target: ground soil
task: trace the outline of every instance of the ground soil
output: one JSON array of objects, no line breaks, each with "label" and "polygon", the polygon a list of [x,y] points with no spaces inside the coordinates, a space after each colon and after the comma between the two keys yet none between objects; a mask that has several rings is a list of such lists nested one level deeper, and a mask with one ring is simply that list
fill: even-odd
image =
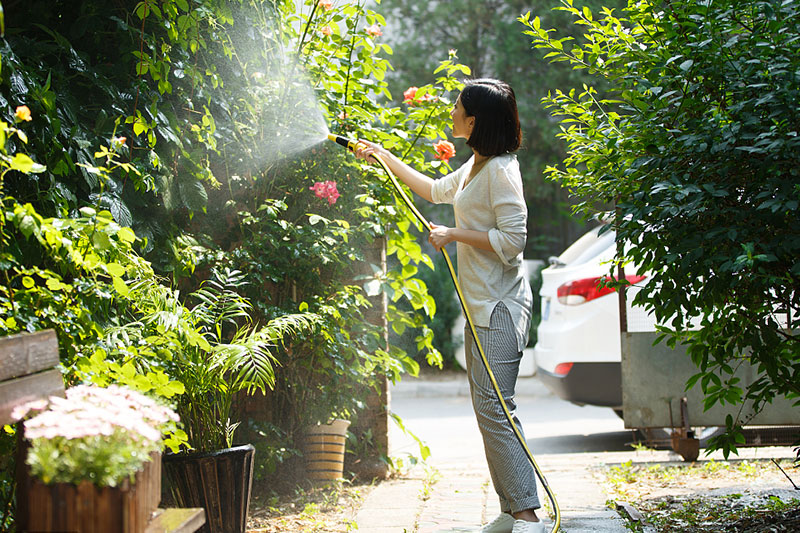
[{"label": "ground soil", "polygon": [[[679,463],[657,464],[626,464],[600,469],[602,478],[613,504],[634,531],[657,532],[715,533],[796,532],[800,531],[800,490],[795,490],[786,475],[769,460],[743,461],[707,461],[688,465]],[[779,463],[791,477],[798,478],[798,471],[792,468],[792,461],[784,460]]]},{"label": "ground soil", "polygon": [[371,483],[340,482],[332,485],[297,487],[290,493],[276,494],[267,487],[254,487],[254,494],[250,507],[247,528],[248,533],[284,533],[288,532],[305,533],[344,533],[356,530],[355,518],[363,500],[375,486]]}]

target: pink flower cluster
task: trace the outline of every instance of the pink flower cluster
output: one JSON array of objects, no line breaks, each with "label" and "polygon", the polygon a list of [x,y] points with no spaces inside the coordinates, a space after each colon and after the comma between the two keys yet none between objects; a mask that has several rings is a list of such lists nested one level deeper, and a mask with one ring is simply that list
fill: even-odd
[{"label": "pink flower cluster", "polygon": [[323,182],[315,182],[313,186],[310,188],[318,198],[328,199],[329,206],[335,204],[340,195],[337,189],[337,185],[335,181],[325,181]]},{"label": "pink flower cluster", "polygon": [[61,438],[69,440],[96,437],[107,437],[118,432],[124,432],[133,440],[141,442],[146,445],[159,444],[161,437],[161,428],[168,423],[178,421],[177,415],[170,409],[160,405],[150,398],[124,387],[113,385],[107,388],[83,385],[67,389],[66,398],[50,397],[48,406],[43,401],[32,402],[15,410],[12,416],[17,419],[23,418],[31,410],[36,410],[41,412],[24,423],[26,437],[32,440]]}]

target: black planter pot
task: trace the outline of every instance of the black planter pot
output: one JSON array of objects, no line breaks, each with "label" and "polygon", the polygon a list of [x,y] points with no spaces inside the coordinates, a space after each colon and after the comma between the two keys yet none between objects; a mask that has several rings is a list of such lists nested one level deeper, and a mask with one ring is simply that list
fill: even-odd
[{"label": "black planter pot", "polygon": [[206,525],[198,531],[206,533],[245,533],[248,510],[252,486],[254,447],[250,444],[207,453],[165,454],[162,458],[162,465],[172,496],[179,507],[203,507],[206,511]]}]

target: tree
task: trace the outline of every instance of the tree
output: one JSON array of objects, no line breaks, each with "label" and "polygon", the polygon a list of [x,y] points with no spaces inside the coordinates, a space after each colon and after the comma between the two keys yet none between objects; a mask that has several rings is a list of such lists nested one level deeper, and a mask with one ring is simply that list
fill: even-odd
[{"label": "tree", "polygon": [[[522,17],[535,46],[549,51],[548,57],[584,69],[611,83],[613,96],[603,100],[591,86],[552,93],[546,100],[554,115],[562,117],[560,136],[570,148],[562,167],[550,167],[547,172],[581,199],[576,208],[587,216],[616,201],[617,238],[628,246],[627,253],[616,258],[652,272],[652,280],[634,301],[654,313],[669,344],[684,343],[699,371],[686,386],[701,385],[707,406],[718,403],[741,404],[751,399],[758,408],[780,394],[790,399],[800,397],[800,338],[796,333],[800,311],[800,146],[799,125],[800,1],[742,0],[629,2],[625,19],[605,8],[596,20],[589,9],[575,7],[572,0],[562,0],[561,10],[571,14],[585,31],[582,42],[553,36],[554,30],[544,30],[540,18]],[[732,416],[726,421],[727,433],[709,444],[730,454],[743,439],[740,429],[746,421]],[[753,364],[761,377],[747,388],[732,375],[745,361]],[[702,329],[692,330],[691,321],[699,319]]]}]

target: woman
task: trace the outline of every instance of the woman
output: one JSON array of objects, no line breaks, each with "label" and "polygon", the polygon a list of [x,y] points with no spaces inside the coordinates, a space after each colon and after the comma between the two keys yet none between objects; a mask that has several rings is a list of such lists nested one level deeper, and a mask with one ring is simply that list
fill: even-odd
[{"label": "woman", "polygon": [[[365,141],[355,154],[367,161],[374,154],[379,155],[396,176],[420,196],[431,202],[453,204],[456,228],[433,225],[428,240],[437,251],[454,240],[457,244],[458,270],[463,293],[480,341],[510,412],[515,413],[514,390],[523,348],[527,343],[532,295],[522,267],[522,252],[525,246],[527,210],[523,195],[519,166],[514,152],[521,144],[521,132],[514,92],[506,83],[491,78],[467,81],[451,112],[453,137],[466,139],[473,152],[471,159],[454,172],[438,180],[433,180],[408,166],[382,147]],[[482,437],[492,481],[500,500],[501,514],[480,530],[485,533],[538,533],[546,530],[534,511],[540,507],[534,471],[506,418],[489,379],[468,326],[465,330],[467,365],[473,405]]]}]

